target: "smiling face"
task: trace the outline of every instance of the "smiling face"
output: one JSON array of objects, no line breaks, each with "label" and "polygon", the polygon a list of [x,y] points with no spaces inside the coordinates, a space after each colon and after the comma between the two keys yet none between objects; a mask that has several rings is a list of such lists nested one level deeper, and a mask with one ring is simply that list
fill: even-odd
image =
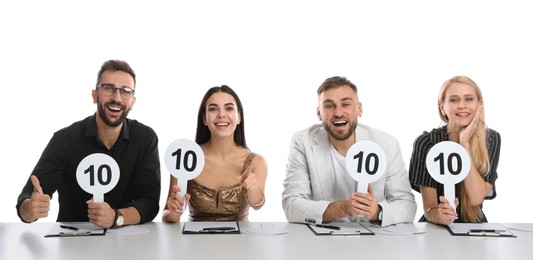
[{"label": "smiling face", "polygon": [[235,98],[231,95],[227,93],[223,92],[216,92],[207,99],[206,106],[206,111],[204,119],[204,124],[208,127],[212,137],[217,136],[222,137],[233,136],[237,126],[240,122],[240,118],[237,105]]},{"label": "smiling face", "polygon": [[354,133],[357,123],[358,118],[362,113],[362,106],[358,99],[357,95],[353,89],[346,85],[343,85],[323,91],[318,97],[319,104],[317,110],[317,114],[329,136],[334,139],[339,141],[343,141],[349,138]]},{"label": "smiling face", "polygon": [[447,120],[450,128],[460,129],[466,127],[472,120],[478,107],[482,103],[476,92],[476,89],[472,86],[464,83],[454,82],[449,85],[444,92],[444,98],[439,103],[439,108],[441,113]]},{"label": "smiling face", "polygon": [[[122,98],[118,89],[110,96],[105,96],[102,88],[97,88],[92,91],[93,101],[97,106],[97,113],[99,117],[107,126],[114,127],[120,126],[134,105],[136,98],[134,96],[127,100]],[[107,70],[102,73],[100,84],[109,84],[113,85],[117,88],[121,88],[128,87],[134,89],[135,87],[135,83],[133,77],[128,73],[121,71],[111,71]]]}]

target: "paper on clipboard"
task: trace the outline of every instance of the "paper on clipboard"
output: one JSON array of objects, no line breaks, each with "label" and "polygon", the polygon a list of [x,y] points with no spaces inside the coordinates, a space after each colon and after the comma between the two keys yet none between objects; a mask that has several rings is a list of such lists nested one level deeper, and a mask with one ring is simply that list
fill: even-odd
[{"label": "paper on clipboard", "polygon": [[97,226],[92,223],[86,222],[62,222],[53,225],[49,231],[45,235],[45,237],[68,237],[91,236],[102,236],[106,234],[106,229],[101,228]]},{"label": "paper on clipboard", "polygon": [[233,221],[234,222],[187,222],[183,223],[183,228],[182,233],[185,234],[241,234],[239,226],[237,222]]},{"label": "paper on clipboard", "polygon": [[355,222],[332,222],[324,225],[320,225],[306,224],[309,228],[314,234],[318,236],[325,235],[341,235],[345,236],[356,235],[374,235],[374,233],[359,223]]},{"label": "paper on clipboard", "polygon": [[458,236],[468,236],[501,237],[517,237],[511,231],[502,224],[496,223],[452,223],[446,227],[451,235]]}]

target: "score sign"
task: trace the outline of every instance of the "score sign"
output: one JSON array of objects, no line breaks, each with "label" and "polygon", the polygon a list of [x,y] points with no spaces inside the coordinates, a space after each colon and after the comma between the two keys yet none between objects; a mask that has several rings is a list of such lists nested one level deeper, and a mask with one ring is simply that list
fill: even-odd
[{"label": "score sign", "polygon": [[385,171],[387,163],[385,153],[381,147],[373,141],[367,140],[361,140],[352,145],[348,151],[346,157],[346,167],[350,176],[358,182],[357,192],[367,193],[368,188],[368,184],[374,182],[380,178]]},{"label": "score sign", "polygon": [[455,142],[449,141],[444,141],[438,143],[431,148],[428,153],[426,159],[426,167],[432,178],[436,181],[444,185],[444,195],[451,207],[455,208],[455,184],[459,183],[467,176],[471,166],[470,156],[464,147]]},{"label": "score sign", "polygon": [[83,190],[93,195],[93,201],[99,203],[104,203],[104,194],[113,189],[117,184],[120,178],[120,169],[116,161],[109,155],[101,153],[95,153],[87,156],[79,163],[76,172],[77,182]]},{"label": "score sign", "polygon": [[195,178],[202,172],[205,162],[205,158],[201,147],[194,141],[187,139],[179,139],[169,144],[165,153],[165,160],[166,166],[171,175],[178,179],[178,186],[181,188],[179,194],[184,200],[187,189],[187,181]]}]

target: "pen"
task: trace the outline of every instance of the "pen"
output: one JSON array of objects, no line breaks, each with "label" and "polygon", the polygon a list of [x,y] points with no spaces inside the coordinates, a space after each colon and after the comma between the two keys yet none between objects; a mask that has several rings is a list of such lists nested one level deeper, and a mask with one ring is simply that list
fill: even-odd
[{"label": "pen", "polygon": [[92,233],[89,231],[76,231],[74,232],[59,232],[59,236],[84,236],[89,235]]},{"label": "pen", "polygon": [[498,237],[503,235],[499,233],[501,232],[487,232],[483,231],[479,232],[474,232],[470,231],[469,233],[468,231],[468,235],[475,236],[494,236]]},{"label": "pen", "polygon": [[80,230],[76,227],[64,225],[60,225],[60,228],[72,230]]},{"label": "pen", "polygon": [[342,235],[340,236],[345,235],[360,235],[360,231],[350,232],[334,231],[330,231],[330,235]]},{"label": "pen", "polygon": [[469,230],[469,232],[476,233],[484,232],[488,233],[492,233],[503,232],[504,230],[487,229],[473,229]]},{"label": "pen", "polygon": [[338,230],[340,230],[340,227],[332,225],[326,225],[320,224],[316,224],[315,226],[323,228]]},{"label": "pen", "polygon": [[206,227],[208,228],[203,228],[203,230],[208,231],[226,231],[233,230],[236,228],[232,227]]},{"label": "pen", "polygon": [[237,229],[230,227],[222,227],[218,228],[205,228],[201,230],[197,231],[200,233],[207,233],[211,234],[222,233],[231,233],[237,231]]}]

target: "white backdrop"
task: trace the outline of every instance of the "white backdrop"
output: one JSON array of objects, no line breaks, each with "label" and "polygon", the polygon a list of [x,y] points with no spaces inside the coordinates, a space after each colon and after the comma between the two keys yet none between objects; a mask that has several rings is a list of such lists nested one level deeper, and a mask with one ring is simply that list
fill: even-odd
[{"label": "white backdrop", "polygon": [[[531,111],[532,80],[533,42],[531,37],[532,11],[526,1],[450,1],[440,3],[421,1],[323,1],[192,1],[148,1],[91,1],[80,3],[76,1],[1,1],[0,6],[0,64],[2,135],[0,158],[3,171],[0,180],[0,222],[19,222],[15,209],[17,196],[53,133],[59,129],[94,113],[91,94],[100,64],[109,59],[127,60],[137,73],[137,102],[129,116],[154,128],[160,139],[161,160],[168,144],[178,138],[194,138],[196,113],[204,92],[212,86],[227,84],[239,94],[244,105],[247,142],[252,150],[263,155],[268,160],[267,203],[261,210],[249,213],[251,221],[286,221],[281,205],[282,183],[290,138],[295,131],[319,122],[316,117],[316,89],[325,78],[336,75],[346,76],[357,85],[364,112],[360,122],[385,130],[399,139],[407,168],[414,138],[424,131],[440,126],[435,102],[438,90],[444,79],[460,74],[472,77],[484,91],[487,125],[501,133],[502,143],[496,200],[484,202],[486,214],[491,222],[531,222],[530,207],[524,197],[533,177],[527,165],[527,151],[532,145],[525,111]],[[169,174],[162,159],[162,207],[167,194]],[[50,216],[40,221],[55,221],[58,212],[55,199]],[[420,194],[415,193],[419,206],[416,219],[422,214]]]}]

